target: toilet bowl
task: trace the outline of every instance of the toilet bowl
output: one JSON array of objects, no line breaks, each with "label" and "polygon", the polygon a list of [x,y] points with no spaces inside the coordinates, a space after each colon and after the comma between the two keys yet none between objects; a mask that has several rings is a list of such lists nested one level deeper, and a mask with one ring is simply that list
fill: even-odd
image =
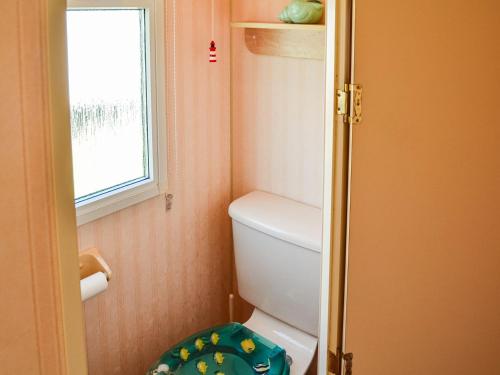
[{"label": "toilet bowl", "polygon": [[254,331],[271,341],[285,350],[291,369],[291,374],[298,375],[304,375],[308,369],[315,354],[317,343],[317,338],[297,329],[266,314],[258,309],[254,309],[252,316],[244,325]]},{"label": "toilet bowl", "polygon": [[[236,323],[215,327],[192,336],[175,346],[161,357],[149,371],[147,375],[172,374],[191,374],[238,375],[249,374],[304,375],[311,363],[316,350],[319,315],[320,265],[322,220],[321,209],[265,192],[255,191],[235,201],[230,205],[229,214],[232,219],[235,261],[239,295],[255,307],[251,318],[243,325]],[[214,343],[210,338],[214,333],[221,340]],[[224,358],[223,363],[218,363],[216,353],[220,360]]]}]

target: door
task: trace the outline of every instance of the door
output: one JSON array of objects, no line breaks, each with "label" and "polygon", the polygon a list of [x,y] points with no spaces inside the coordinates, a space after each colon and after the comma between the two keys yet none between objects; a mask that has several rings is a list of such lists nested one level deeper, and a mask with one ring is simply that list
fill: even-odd
[{"label": "door", "polygon": [[363,124],[352,126],[352,145],[345,337],[345,351],[354,353],[353,373],[359,375],[422,375],[500,374],[500,114],[497,109],[500,101],[500,3],[493,0],[470,1],[460,0],[383,0],[377,1],[357,0],[355,5],[355,82],[363,85]]},{"label": "door", "polygon": [[3,18],[0,26],[0,167],[0,289],[0,374],[10,374],[83,375],[87,373],[80,292],[75,218],[72,187],[68,103],[66,92],[65,15],[65,0],[31,1],[3,0],[0,4],[0,12]]}]

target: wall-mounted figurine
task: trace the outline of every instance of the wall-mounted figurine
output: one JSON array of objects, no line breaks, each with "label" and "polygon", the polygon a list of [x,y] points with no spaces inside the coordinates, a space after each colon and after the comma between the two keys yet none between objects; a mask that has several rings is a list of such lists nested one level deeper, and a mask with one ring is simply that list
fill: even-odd
[{"label": "wall-mounted figurine", "polygon": [[211,0],[211,32],[212,38],[210,43],[209,52],[209,62],[212,63],[216,63],[217,61],[217,51],[215,39],[215,11],[216,13],[215,4],[215,0]]},{"label": "wall-mounted figurine", "polygon": [[280,14],[279,17],[280,20],[286,23],[309,24],[315,24],[319,22],[322,18],[324,10],[324,4],[319,0],[292,0],[292,2],[287,6],[284,9]]}]

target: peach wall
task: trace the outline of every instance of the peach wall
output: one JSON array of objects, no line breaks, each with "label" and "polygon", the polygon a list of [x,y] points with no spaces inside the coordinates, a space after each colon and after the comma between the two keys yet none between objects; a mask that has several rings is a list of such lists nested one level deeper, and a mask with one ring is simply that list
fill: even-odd
[{"label": "peach wall", "polygon": [[233,30],[233,113],[232,117],[233,135],[233,195],[238,197],[254,190],[264,190],[309,204],[320,207],[322,203],[324,124],[324,65],[323,61],[256,55],[250,54],[244,43],[243,30]]},{"label": "peach wall", "polygon": [[[25,71],[21,62],[22,48],[33,44],[32,36],[23,38],[18,29],[29,33],[35,31],[24,23],[26,18],[20,19],[19,8],[12,2],[2,2],[0,9],[5,20],[0,26],[1,44],[0,54],[1,70],[3,76],[0,91],[1,102],[0,107],[0,160],[3,172],[0,179],[2,190],[0,205],[1,211],[0,219],[1,257],[0,268],[1,294],[3,307],[0,316],[0,325],[2,329],[0,352],[0,368],[10,374],[19,370],[40,374],[44,364],[40,362],[38,334],[44,328],[38,324],[37,297],[35,289],[36,276],[32,272],[32,254],[35,250],[30,242],[33,229],[29,220],[30,196],[29,182],[33,183],[46,182],[46,164],[42,163],[38,165],[42,169],[37,179],[42,181],[32,181],[33,176],[26,176],[26,169],[31,168],[29,155],[25,155],[25,146],[27,141],[23,133],[25,111],[31,110],[43,116],[45,109],[39,101],[44,99],[36,89],[33,97],[25,92],[22,82],[31,71]],[[61,368],[57,334],[58,324],[55,317],[47,319],[46,325],[56,331],[47,339],[46,356],[55,363],[50,368],[60,374]],[[50,256],[51,238],[46,235],[41,237],[38,250]],[[40,58],[40,45],[32,53]],[[55,297],[49,289],[45,297],[51,299]],[[50,266],[44,269],[51,275],[53,271]],[[36,280],[50,287],[46,280]],[[57,306],[50,310],[57,315]],[[43,69],[37,69],[35,74],[41,74]],[[48,215],[43,215],[43,220],[48,221]],[[40,79],[34,84],[40,88]],[[47,210],[47,205],[43,204],[43,208]]]},{"label": "peach wall", "polygon": [[[259,55],[254,55],[247,50],[244,41],[244,31],[240,29],[233,29],[232,34],[232,179],[233,198],[237,198],[253,190],[263,190],[320,207],[322,203],[324,129],[324,65],[322,61]],[[232,1],[232,21],[248,21],[277,22],[276,16],[289,0],[255,1]],[[254,308],[238,297],[235,304],[235,316],[238,321],[246,321]],[[234,277],[233,288],[237,291],[237,283]]]},{"label": "peach wall", "polygon": [[[287,4],[288,4],[293,0],[233,0],[232,11],[232,20],[235,21],[262,22],[279,22],[278,16]],[[323,0],[323,4],[327,4],[327,0]]]},{"label": "peach wall", "polygon": [[[237,197],[256,189],[267,191],[320,207],[322,203],[324,124],[324,65],[323,61],[259,55],[255,55],[249,52],[244,43],[244,33],[240,28],[232,31],[232,93],[233,169],[233,196]],[[276,21],[275,16],[289,1],[275,0],[273,1],[234,1],[232,8],[232,20]]]},{"label": "peach wall", "polygon": [[[85,304],[90,375],[109,374],[135,375],[144,373],[150,364],[173,344],[195,331],[228,321],[228,295],[231,289],[231,236],[227,208],[230,201],[229,54],[229,1],[217,0],[217,35],[219,63],[208,64],[208,48],[210,29],[210,1],[196,2],[177,1],[177,91],[178,168],[176,173],[175,164],[173,126],[173,88],[168,86],[169,157],[170,186],[175,195],[172,211],[166,211],[164,197],[158,197],[79,228],[80,249],[98,246],[115,274],[107,292]],[[167,52],[169,56],[168,79],[172,83],[172,1],[168,1],[168,33]]]},{"label": "peach wall", "polygon": [[289,0],[233,0],[232,13],[232,20],[235,21],[264,22],[278,22],[277,17],[285,6],[289,3]]},{"label": "peach wall", "polygon": [[[57,158],[59,152],[70,145],[64,64],[66,64],[65,45],[53,43],[58,40],[64,27],[65,2],[60,0],[19,2],[7,0],[0,3],[0,12],[3,18],[0,27],[0,164],[2,171],[0,178],[0,298],[1,302],[0,323],[0,374],[24,373],[60,375],[68,374],[81,375],[86,373],[82,311],[80,305],[75,214],[70,174],[65,169],[66,159]],[[47,80],[53,68],[60,73],[60,79]]]}]

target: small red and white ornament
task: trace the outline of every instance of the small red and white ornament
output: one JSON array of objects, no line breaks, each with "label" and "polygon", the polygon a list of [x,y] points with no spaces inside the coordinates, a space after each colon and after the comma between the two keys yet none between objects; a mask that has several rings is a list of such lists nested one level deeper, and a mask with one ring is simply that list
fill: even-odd
[{"label": "small red and white ornament", "polygon": [[217,62],[216,47],[215,41],[212,40],[210,44],[209,52],[210,50],[209,57],[209,61],[210,63],[214,63]]},{"label": "small red and white ornament", "polygon": [[209,62],[211,63],[215,63],[217,62],[217,58],[215,38],[215,0],[212,0],[211,5],[211,31],[212,39],[210,43],[209,52]]}]

